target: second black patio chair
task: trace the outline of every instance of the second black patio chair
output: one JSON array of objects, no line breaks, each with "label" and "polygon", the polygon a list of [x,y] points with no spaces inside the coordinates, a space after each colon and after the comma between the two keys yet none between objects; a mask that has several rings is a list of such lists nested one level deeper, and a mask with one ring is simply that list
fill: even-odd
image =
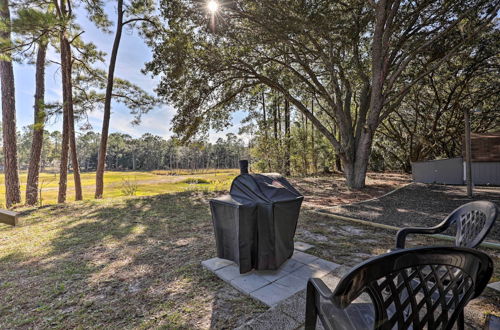
[{"label": "second black patio chair", "polygon": [[[307,287],[305,330],[315,329],[318,316],[326,329],[415,329],[451,329],[455,324],[458,329],[463,329],[464,325],[463,311],[468,302],[481,294],[492,275],[493,265],[491,258],[484,253],[474,249],[451,247],[424,247],[426,248],[403,249],[373,258],[357,266],[341,279],[333,294],[321,279],[311,278]],[[363,293],[367,293],[372,304],[361,304],[354,316],[347,313],[348,308],[354,307],[352,303]],[[365,315],[371,311],[371,315]]]},{"label": "second black patio chair", "polygon": [[436,226],[428,228],[410,227],[399,230],[396,236],[396,249],[400,249],[405,247],[405,241],[408,234],[435,234],[443,232],[451,226],[457,224],[455,246],[474,248],[478,246],[485,238],[493,226],[499,214],[498,208],[494,203],[487,201],[474,201],[460,206],[447,216],[445,220]]}]

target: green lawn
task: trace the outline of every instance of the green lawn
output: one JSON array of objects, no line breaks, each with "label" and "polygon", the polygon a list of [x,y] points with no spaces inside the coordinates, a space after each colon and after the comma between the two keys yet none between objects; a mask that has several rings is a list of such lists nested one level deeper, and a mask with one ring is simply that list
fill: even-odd
[{"label": "green lawn", "polygon": [[[245,296],[201,267],[201,261],[216,256],[214,235],[208,203],[208,199],[223,193],[209,191],[217,188],[214,177],[230,180],[237,172],[233,170],[226,173],[183,173],[172,177],[163,173],[108,173],[108,178],[120,182],[124,175],[151,176],[156,180],[171,180],[156,184],[163,187],[155,190],[155,184],[145,184],[140,193],[148,194],[147,189],[155,196],[122,197],[49,205],[37,208],[20,208],[19,226],[14,227],[0,224],[0,329],[53,328],[146,329],[153,328],[180,329],[235,328],[268,308]],[[347,266],[353,266],[373,256],[381,254],[393,247],[395,232],[354,223],[311,212],[304,207],[297,226],[296,240],[310,243],[316,247],[307,252]],[[470,303],[466,317],[468,327],[483,328],[486,314],[499,315],[500,296],[487,288],[479,298]],[[452,243],[431,238],[415,237],[409,241],[410,246],[425,245],[448,245]],[[496,267],[494,281],[499,279],[500,254],[496,251],[482,249],[493,258]],[[209,184],[190,184],[186,182],[205,182]]]},{"label": "green lawn", "polygon": [[21,213],[19,226],[11,227],[0,224],[0,329],[33,328],[147,329],[151,328],[184,329],[233,328],[268,308],[242,294],[201,267],[201,261],[215,256],[215,244],[208,202],[214,193],[202,191],[185,192],[144,197],[122,197],[45,206],[41,208],[18,209]]},{"label": "green lawn", "polygon": [[[127,187],[136,187],[135,196],[146,196],[164,193],[169,193],[180,192],[188,190],[202,190],[211,191],[228,189],[233,178],[238,174],[238,170],[233,169],[223,170],[193,170],[136,172],[105,172],[105,185],[104,198],[115,197],[128,196]],[[41,173],[39,183],[42,193],[41,192],[42,205],[55,204],[57,200],[59,178],[59,174],[47,173]],[[95,188],[95,172],[86,172],[81,174],[84,199],[93,199]],[[74,186],[73,175],[70,173],[68,177],[68,186],[67,201],[74,201]],[[5,196],[4,176],[0,174],[0,206],[5,205]],[[25,187],[27,174],[21,171],[20,176],[22,195],[23,202],[25,197]]]}]

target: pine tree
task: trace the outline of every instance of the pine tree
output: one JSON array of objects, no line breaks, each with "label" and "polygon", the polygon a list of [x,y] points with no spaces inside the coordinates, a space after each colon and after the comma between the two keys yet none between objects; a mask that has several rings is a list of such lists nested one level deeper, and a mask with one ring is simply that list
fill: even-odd
[{"label": "pine tree", "polygon": [[[44,135],[44,127],[46,119],[45,98],[44,100],[45,88],[45,80],[46,55],[50,38],[57,29],[57,22],[54,15],[43,2],[34,2],[30,3],[32,7],[25,7],[17,10],[16,17],[13,21],[13,29],[16,34],[22,37],[22,41],[16,47],[24,53],[30,49],[36,49],[36,56],[34,54],[30,57],[36,57],[35,82],[34,113],[34,122],[32,128],[32,138],[30,151],[26,189],[26,205],[36,205],[38,201],[38,184],[40,168],[40,164]],[[30,56],[29,52],[26,56]]]},{"label": "pine tree", "polygon": [[[154,20],[150,16],[154,9],[153,1],[147,0],[139,0],[131,1],[127,6],[123,0],[118,0],[117,5],[117,22],[114,41],[107,75],[107,81],[102,128],[101,141],[99,149],[98,162],[96,174],[96,183],[95,198],[102,198],[104,189],[104,176],[109,129],[111,112],[111,103],[113,95],[114,79],[114,74],[116,66],[116,62],[123,29],[127,24],[134,24],[138,22],[155,26]],[[129,18],[124,20],[126,14]]]},{"label": "pine tree", "polygon": [[2,118],[4,162],[5,181],[6,191],[6,206],[8,207],[21,202],[20,187],[17,164],[16,117],[14,75],[11,54],[12,41],[11,40],[11,24],[10,17],[9,0],[0,0],[0,18],[1,20],[0,37],[2,45],[2,51],[0,55],[0,73],[2,104]]}]

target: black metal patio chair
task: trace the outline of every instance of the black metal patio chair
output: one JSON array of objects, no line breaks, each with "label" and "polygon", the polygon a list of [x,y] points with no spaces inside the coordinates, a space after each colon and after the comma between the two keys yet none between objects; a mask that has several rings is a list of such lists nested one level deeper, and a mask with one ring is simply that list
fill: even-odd
[{"label": "black metal patio chair", "polygon": [[412,227],[404,228],[399,230],[396,235],[396,249],[400,249],[405,247],[405,241],[408,234],[435,234],[443,232],[452,225],[457,224],[455,246],[474,248],[478,246],[485,238],[493,226],[500,213],[497,206],[493,203],[488,201],[474,201],[460,206],[447,216],[445,220],[436,226],[428,228]]},{"label": "black metal patio chair", "polygon": [[[341,279],[333,293],[321,279],[311,278],[308,283],[307,288],[305,330],[315,329],[318,316],[326,329],[415,329],[451,329],[455,324],[458,329],[463,329],[464,325],[463,311],[468,302],[482,293],[492,274],[493,266],[491,258],[484,253],[474,249],[455,247],[426,247],[399,250],[375,257],[357,266]],[[355,316],[348,313],[348,309],[354,305],[353,301],[363,293],[368,294],[372,304],[360,304]]]}]

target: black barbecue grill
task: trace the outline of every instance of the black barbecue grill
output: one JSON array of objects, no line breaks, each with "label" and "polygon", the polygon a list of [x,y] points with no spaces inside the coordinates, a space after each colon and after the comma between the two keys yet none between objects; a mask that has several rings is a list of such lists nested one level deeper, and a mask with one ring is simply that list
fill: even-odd
[{"label": "black barbecue grill", "polygon": [[218,257],[236,262],[240,267],[240,273],[248,272],[254,268],[258,270],[276,270],[293,254],[294,246],[294,236],[303,196],[284,178],[280,175],[275,173],[267,174],[248,174],[248,161],[240,161],[241,174],[235,178],[231,186],[230,194],[210,201],[213,222],[216,239]]}]

